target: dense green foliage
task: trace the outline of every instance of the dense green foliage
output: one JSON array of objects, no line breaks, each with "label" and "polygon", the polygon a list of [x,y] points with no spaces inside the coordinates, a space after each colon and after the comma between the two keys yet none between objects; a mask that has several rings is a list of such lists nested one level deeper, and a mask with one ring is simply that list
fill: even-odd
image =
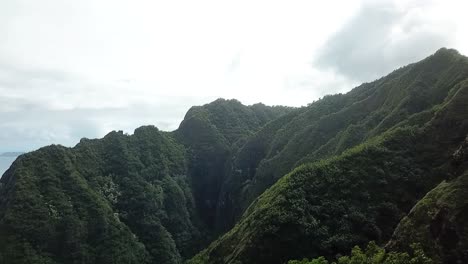
[{"label": "dense green foliage", "polygon": [[405,250],[408,246],[408,241],[414,241],[423,245],[427,252],[431,254],[433,258],[443,263],[468,263],[468,198],[468,171],[456,179],[449,181],[445,181],[440,184],[423,198],[417,204],[406,217],[402,220],[397,228],[393,237],[389,244],[389,248],[399,248]]},{"label": "dense green foliage", "polygon": [[[340,253],[345,253],[355,245],[363,245],[372,239],[382,244],[390,239],[394,229],[402,218],[423,195],[445,178],[454,178],[458,169],[453,167],[452,154],[468,133],[468,84],[467,59],[461,56],[465,63],[463,69],[464,79],[456,82],[445,92],[446,96],[441,102],[430,109],[415,113],[379,136],[368,139],[365,143],[346,151],[338,156],[301,166],[282,178],[252,203],[235,227],[195,257],[192,261],[206,263],[282,263],[292,258],[324,256],[329,259]],[[437,56],[453,56],[457,54],[441,52],[423,61],[422,65],[432,58],[436,64],[439,60]],[[420,64],[410,66],[418,68]],[[446,72],[443,76],[452,76]]]},{"label": "dense green foliage", "polygon": [[220,216],[216,213],[219,202],[219,196],[227,173],[230,169],[231,159],[239,146],[250,136],[268,122],[292,110],[291,108],[278,106],[274,107],[269,107],[259,104],[246,107],[236,100],[229,100],[219,99],[211,103],[200,107],[192,107],[187,113],[178,130],[174,132],[176,138],[186,146],[188,158],[188,172],[198,209],[203,221],[208,228],[216,231]]},{"label": "dense green foliage", "polygon": [[[417,117],[421,119],[431,118],[430,110],[435,106],[444,102],[456,86],[468,77],[468,64],[466,58],[459,55],[456,51],[441,49],[436,53],[422,61],[399,69],[387,76],[371,83],[365,83],[346,94],[327,96],[305,108],[299,109],[267,125],[247,142],[237,154],[233,162],[233,168],[223,190],[221,201],[224,218],[233,219],[228,225],[232,225],[255,198],[283,176],[299,165],[340,154],[344,151],[382,133],[420,113]],[[412,120],[420,123],[422,120]]]},{"label": "dense green foliage", "polygon": [[424,253],[419,244],[411,244],[412,254],[397,252],[388,252],[383,248],[379,247],[376,243],[370,242],[367,246],[364,252],[359,246],[355,246],[352,250],[350,256],[345,256],[339,257],[336,261],[330,262],[323,257],[316,258],[311,260],[306,259],[300,260],[291,260],[286,264],[358,264],[433,264],[434,262],[428,257]]},{"label": "dense green foliage", "polygon": [[[468,141],[464,141],[468,133],[468,59],[452,50],[442,49],[423,61],[403,67],[376,81],[363,84],[346,94],[327,96],[303,108],[271,107],[260,104],[245,106],[235,100],[217,100],[209,104],[190,108],[177,131],[163,132],[152,126],[139,127],[132,136],[117,131],[95,140],[84,139],[74,147],[50,146],[20,156],[0,180],[0,263],[160,263],[177,264],[189,259],[189,263],[285,263],[289,260],[308,258],[313,260],[289,261],[293,264],[358,263],[432,263],[423,251],[436,262],[450,263],[467,262],[466,191]],[[410,249],[414,241],[422,246]],[[385,250],[378,247],[390,242]],[[359,248],[368,245],[365,253]]]},{"label": "dense green foliage", "polygon": [[[232,147],[229,141],[247,136],[267,122],[290,109],[283,107],[269,107],[262,105],[244,106],[236,101],[219,100],[205,106],[196,108],[207,116],[189,112],[180,129],[173,133],[162,132],[151,126],[137,128],[132,136],[117,132],[111,132],[102,139],[96,140],[84,139],[72,149],[59,146],[50,146],[21,156],[3,176],[0,185],[0,263],[181,263],[183,259],[193,255],[212,237],[213,205],[205,210],[206,199],[215,199],[216,192]],[[225,114],[232,122],[219,123]],[[235,131],[235,134],[221,134]]]},{"label": "dense green foliage", "polygon": [[2,179],[1,226],[1,249],[3,257],[10,263],[32,263],[36,255],[52,263],[144,263],[162,259],[166,263],[180,263],[182,254],[191,254],[193,249],[190,243],[196,243],[200,235],[198,230],[191,222],[194,210],[191,194],[185,179],[184,156],[183,148],[168,135],[160,132],[155,127],[140,127],[132,137],[116,132],[109,133],[103,140],[83,140],[73,149],[56,146],[47,147],[20,157]]}]

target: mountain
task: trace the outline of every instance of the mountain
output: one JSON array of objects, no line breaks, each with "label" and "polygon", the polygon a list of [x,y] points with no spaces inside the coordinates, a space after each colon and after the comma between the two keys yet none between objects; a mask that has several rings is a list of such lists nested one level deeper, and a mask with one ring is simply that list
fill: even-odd
[{"label": "mountain", "polygon": [[53,145],[20,156],[0,179],[0,263],[182,263],[186,260],[192,263],[284,263],[292,259],[317,258],[332,260],[341,255],[349,254],[353,247],[368,245],[376,253],[378,244],[393,252],[410,252],[413,243],[418,243],[422,250],[415,252],[415,259],[426,255],[435,261],[446,263],[466,262],[466,178],[468,159],[468,60],[456,51],[443,48],[422,61],[403,67],[376,81],[362,84],[348,93],[327,96],[305,107],[295,108],[259,104],[246,106],[235,100],[220,99],[208,104],[190,108],[177,130],[165,133],[152,126],[140,127],[131,135],[113,131],[101,139],[83,139],[73,148]]},{"label": "mountain", "polygon": [[[83,140],[73,149],[57,146],[50,146],[21,156],[2,177],[0,209],[0,239],[1,255],[7,263],[144,263],[156,258],[169,263],[176,263],[181,254],[176,250],[176,240],[180,248],[186,240],[195,241],[198,229],[190,223],[191,198],[185,191],[183,174],[184,170],[184,150],[170,137],[151,127],[143,127],[136,130],[134,136],[128,136],[118,132],[112,132],[100,140]],[[172,237],[167,230],[173,227],[178,227]],[[175,217],[176,225],[167,226]]]},{"label": "mountain", "polygon": [[468,136],[465,141],[453,154],[454,164],[458,167],[459,173],[457,178],[441,182],[438,186],[425,195],[399,224],[386,248],[397,250],[406,250],[409,245],[409,241],[419,243],[424,246],[433,258],[443,263],[468,263],[468,226],[467,228],[468,215]]},{"label": "mountain", "polygon": [[466,59],[453,50],[441,49],[437,53],[422,61],[399,69],[387,76],[371,83],[366,83],[345,94],[327,96],[305,108],[293,112],[267,125],[247,142],[236,156],[231,178],[223,194],[224,205],[220,210],[226,211],[232,220],[228,225],[232,225],[252,202],[257,197],[281,177],[300,165],[341,154],[344,151],[381,134],[402,122],[407,121],[418,113],[422,113],[420,118],[430,118],[429,110],[443,102],[456,85],[466,78]]},{"label": "mountain", "polygon": [[98,140],[83,139],[75,147],[49,146],[20,156],[3,176],[0,183],[0,260],[9,263],[181,263],[183,259],[193,255],[214,235],[211,226],[210,202],[214,203],[217,185],[222,177],[222,171],[236,142],[258,130],[260,126],[288,111],[288,107],[268,107],[261,104],[246,106],[234,100],[218,100],[213,103],[191,109],[178,130],[172,133],[163,132],[152,126],[139,127],[132,136],[115,131]]},{"label": "mountain", "polygon": [[[372,240],[382,244],[389,240],[397,224],[425,194],[443,180],[455,177],[455,171],[451,166],[451,155],[468,134],[468,60],[453,50],[442,49],[423,61],[402,68],[381,79],[369,84],[364,84],[347,94],[322,99],[300,112],[298,116],[314,113],[309,109],[334,110],[330,113],[321,112],[309,121],[302,120],[296,122],[307,126],[289,125],[296,117],[289,118],[276,128],[272,123],[263,128],[279,132],[276,136],[261,130],[257,133],[259,153],[274,157],[265,159],[257,158],[250,170],[255,172],[236,181],[247,180],[239,188],[238,200],[248,199],[253,201],[234,227],[193,259],[191,263],[282,263],[290,259],[324,256],[330,259],[337,254],[345,253],[355,245],[363,245]],[[270,187],[276,181],[275,173],[290,169],[289,164],[298,167]],[[264,189],[268,189],[257,198],[254,193],[260,193]],[[293,150],[300,153],[297,159],[290,158],[296,155]],[[342,143],[349,147],[342,152]],[[278,149],[276,144],[284,147]]]},{"label": "mountain", "polygon": [[188,163],[188,172],[195,198],[198,203],[198,208],[203,221],[208,227],[217,233],[216,225],[218,221],[216,212],[219,201],[219,196],[233,157],[239,148],[247,139],[268,122],[294,109],[280,106],[273,107],[257,104],[246,107],[236,100],[229,100],[219,99],[201,107],[192,107],[187,113],[178,130],[174,131],[175,136],[186,148],[189,156]]}]

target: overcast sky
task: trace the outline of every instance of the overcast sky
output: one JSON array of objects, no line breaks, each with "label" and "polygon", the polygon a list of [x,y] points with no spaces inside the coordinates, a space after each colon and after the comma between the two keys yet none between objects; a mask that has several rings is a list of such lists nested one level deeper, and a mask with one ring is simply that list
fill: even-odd
[{"label": "overcast sky", "polygon": [[53,142],[73,147],[81,137],[101,137],[111,130],[123,130],[130,133],[140,125],[153,124],[163,130],[173,130],[177,127],[190,106],[207,103],[217,98],[235,98],[246,104],[261,102],[271,105],[301,106],[328,94],[348,91],[361,82],[371,81],[399,67],[424,58],[444,46],[458,49],[462,54],[468,54],[468,21],[466,17],[467,1],[361,1],[357,0],[345,1],[271,1],[198,1],[40,0],[1,0],[0,5],[0,151],[28,151]]}]

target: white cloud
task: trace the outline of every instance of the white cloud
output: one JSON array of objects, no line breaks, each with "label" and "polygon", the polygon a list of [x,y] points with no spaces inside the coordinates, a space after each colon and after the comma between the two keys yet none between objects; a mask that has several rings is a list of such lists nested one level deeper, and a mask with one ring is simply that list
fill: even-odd
[{"label": "white cloud", "polygon": [[[378,75],[434,51],[434,46],[448,43],[466,54],[468,46],[463,15],[466,5],[463,1],[400,1],[380,3],[356,1],[205,1],[41,0],[16,0],[0,2],[0,115],[0,150],[27,150],[51,143],[73,145],[82,137],[102,137],[108,130],[117,129],[132,132],[134,128],[144,124],[154,124],[165,130],[175,129],[190,105],[206,103],[219,97],[236,98],[248,104],[262,101],[267,104],[304,105],[326,94],[346,91],[353,87],[359,80]],[[380,24],[376,13],[386,15],[388,23]],[[366,23],[385,26],[371,31]],[[312,63],[325,55],[325,64]],[[332,56],[335,49],[341,52],[338,60]],[[374,8],[383,6],[391,9],[378,11]],[[372,75],[368,75],[369,67],[374,65]],[[362,17],[363,11],[375,15]],[[354,40],[356,35],[366,40]],[[382,67],[376,67],[383,57]],[[341,43],[330,45],[334,39]],[[343,35],[349,35],[343,42]]]},{"label": "white cloud", "polygon": [[[442,47],[461,47],[454,32],[465,26],[458,18],[456,9],[464,10],[468,5],[458,1],[446,1],[442,2],[430,1],[367,1],[348,23],[339,31],[327,41],[316,59],[316,66],[330,68],[347,77],[361,82],[373,80],[403,65],[420,60]],[[446,4],[452,8],[445,8]]]}]

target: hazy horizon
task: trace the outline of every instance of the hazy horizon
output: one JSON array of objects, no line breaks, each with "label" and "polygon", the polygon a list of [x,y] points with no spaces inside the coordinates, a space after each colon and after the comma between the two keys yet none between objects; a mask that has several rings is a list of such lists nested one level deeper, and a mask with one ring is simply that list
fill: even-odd
[{"label": "hazy horizon", "polygon": [[18,156],[12,157],[1,157],[0,155],[0,178],[2,177],[3,173],[7,170],[17,157]]},{"label": "hazy horizon", "polygon": [[236,99],[245,104],[262,103],[270,105],[303,106],[327,94],[343,93],[364,82],[370,82],[400,67],[424,58],[442,47],[453,48],[464,54],[468,54],[468,37],[464,32],[466,24],[463,13],[468,5],[463,1],[401,1],[397,0],[373,1],[364,0],[315,2],[305,1],[286,2],[250,1],[223,2],[217,1],[132,2],[128,1],[81,1],[72,3],[57,0],[33,1],[21,0],[0,3],[0,30],[3,40],[0,44],[0,120],[0,152],[13,151],[30,151],[49,144],[74,145],[82,138],[99,138],[113,130],[122,130],[128,134],[141,125],[156,125],[160,130],[171,131],[176,129],[188,109],[194,105],[202,105],[219,98]]}]

